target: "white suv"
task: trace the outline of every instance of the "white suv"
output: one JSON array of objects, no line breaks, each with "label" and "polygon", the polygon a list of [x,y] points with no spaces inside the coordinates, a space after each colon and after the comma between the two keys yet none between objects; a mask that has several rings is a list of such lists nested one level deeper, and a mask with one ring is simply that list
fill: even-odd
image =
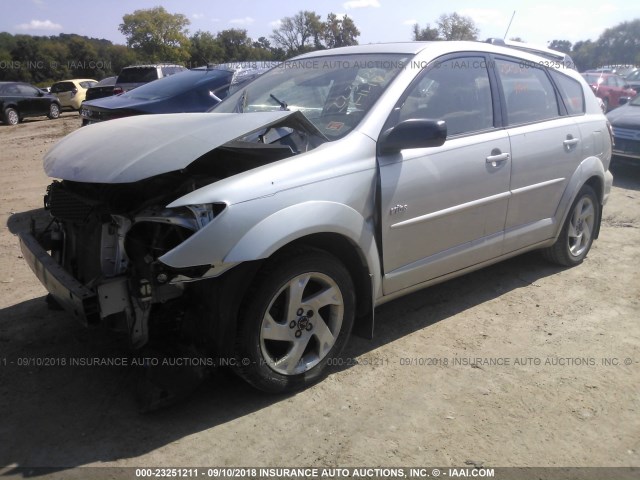
[{"label": "white suv", "polygon": [[113,94],[116,95],[123,93],[139,86],[161,78],[175,74],[186,70],[186,67],[170,64],[155,64],[151,65],[136,65],[124,67],[119,74],[114,85]]}]

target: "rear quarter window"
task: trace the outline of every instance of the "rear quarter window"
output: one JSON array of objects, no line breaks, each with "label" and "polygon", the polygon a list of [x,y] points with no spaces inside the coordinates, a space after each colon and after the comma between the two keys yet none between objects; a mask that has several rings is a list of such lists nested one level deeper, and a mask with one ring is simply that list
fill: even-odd
[{"label": "rear quarter window", "polygon": [[71,82],[61,82],[54,84],[51,88],[51,92],[54,93],[61,93],[71,91],[75,89],[75,85]]},{"label": "rear quarter window", "polygon": [[579,82],[561,73],[554,70],[550,70],[551,75],[557,87],[563,102],[569,115],[577,115],[584,114],[585,110],[585,101],[582,86]]}]

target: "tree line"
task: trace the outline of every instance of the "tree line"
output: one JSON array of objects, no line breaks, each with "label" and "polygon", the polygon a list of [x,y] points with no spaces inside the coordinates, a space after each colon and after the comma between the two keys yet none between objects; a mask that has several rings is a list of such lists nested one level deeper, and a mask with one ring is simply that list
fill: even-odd
[{"label": "tree line", "polygon": [[[329,13],[324,19],[314,11],[301,11],[290,17],[282,18],[269,36],[252,39],[245,29],[231,28],[214,33],[200,30],[190,35],[188,28],[191,22],[184,14],[170,14],[162,6],[135,11],[125,15],[119,29],[127,40],[127,45],[114,44],[110,41],[72,34],[61,34],[54,36],[13,35],[5,32],[0,33],[0,80],[18,80],[43,85],[66,78],[101,78],[118,74],[122,67],[133,64],[165,62],[177,63],[191,67],[237,61],[277,61],[310,51],[358,44],[360,32],[352,19],[345,15]],[[605,30],[596,41],[581,41],[574,44],[565,40],[553,40],[548,47],[570,53],[580,70],[615,63],[640,64],[640,20],[633,20]],[[418,24],[413,25],[413,40],[478,40],[479,30],[472,19],[455,13],[441,15],[433,27],[429,23],[423,28]]]},{"label": "tree line", "polygon": [[117,74],[126,65],[163,62],[176,63],[190,67],[238,61],[279,61],[301,53],[321,49],[355,45],[360,32],[351,18],[330,13],[324,20],[314,11],[301,11],[291,17],[284,17],[269,37],[251,38],[245,29],[231,28],[214,33],[200,30],[189,36],[189,20],[184,14],[170,14],[162,6],[149,9],[138,10],[124,16],[118,30],[127,38],[127,46],[114,44],[110,41],[72,34],[61,34],[54,36],[13,35],[6,32],[0,32],[0,81],[12,80],[28,82],[43,86],[65,78],[92,78],[99,79]]}]

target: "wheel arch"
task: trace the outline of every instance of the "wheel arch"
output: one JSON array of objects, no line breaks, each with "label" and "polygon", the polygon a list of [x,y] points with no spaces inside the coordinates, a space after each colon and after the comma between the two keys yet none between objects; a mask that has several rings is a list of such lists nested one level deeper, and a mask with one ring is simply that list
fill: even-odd
[{"label": "wheel arch", "polygon": [[585,159],[575,171],[568,183],[560,202],[556,217],[558,227],[554,238],[558,237],[566,219],[570,212],[570,208],[578,194],[584,185],[589,185],[595,192],[598,198],[599,212],[599,219],[594,234],[594,238],[598,238],[602,213],[602,209],[605,201],[606,193],[605,170],[601,160],[596,156]]},{"label": "wheel arch", "polygon": [[349,206],[340,203],[324,201],[314,201],[294,205],[278,211],[263,220],[246,233],[225,257],[224,262],[243,262],[269,258],[276,254],[294,246],[307,246],[320,249],[337,257],[349,271],[356,290],[356,319],[353,332],[369,339],[373,334],[373,306],[376,298],[381,290],[381,270],[379,253],[373,228],[359,212]]}]

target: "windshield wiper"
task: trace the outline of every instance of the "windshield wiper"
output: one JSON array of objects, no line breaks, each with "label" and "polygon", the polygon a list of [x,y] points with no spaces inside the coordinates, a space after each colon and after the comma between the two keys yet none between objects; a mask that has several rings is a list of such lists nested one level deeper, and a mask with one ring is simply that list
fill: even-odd
[{"label": "windshield wiper", "polygon": [[287,103],[280,100],[272,94],[270,94],[270,97],[274,100],[280,105],[281,109],[282,110],[287,111],[289,110],[288,107]]}]

